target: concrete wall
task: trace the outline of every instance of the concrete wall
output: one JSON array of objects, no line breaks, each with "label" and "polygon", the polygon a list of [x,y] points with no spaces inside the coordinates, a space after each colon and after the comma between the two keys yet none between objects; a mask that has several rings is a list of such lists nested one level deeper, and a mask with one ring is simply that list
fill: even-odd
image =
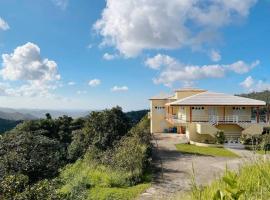
[{"label": "concrete wall", "polygon": [[254,124],[252,125],[248,128],[242,131],[242,134],[247,135],[258,135],[262,134],[264,126],[259,124]]}]

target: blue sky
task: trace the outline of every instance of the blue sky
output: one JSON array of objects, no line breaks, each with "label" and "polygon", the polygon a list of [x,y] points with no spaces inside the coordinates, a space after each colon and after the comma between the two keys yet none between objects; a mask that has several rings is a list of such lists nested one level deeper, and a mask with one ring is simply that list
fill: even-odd
[{"label": "blue sky", "polygon": [[270,2],[266,0],[208,0],[204,1],[174,0],[169,1],[163,0],[110,0],[106,1],[96,0],[23,0],[0,0],[0,75],[0,99],[1,107],[26,108],[73,109],[100,109],[120,105],[126,110],[133,110],[148,108],[148,98],[161,92],[170,93],[174,88],[187,87],[194,87],[229,93],[233,94],[270,89],[269,73],[270,69],[270,41],[269,37],[270,29]]}]

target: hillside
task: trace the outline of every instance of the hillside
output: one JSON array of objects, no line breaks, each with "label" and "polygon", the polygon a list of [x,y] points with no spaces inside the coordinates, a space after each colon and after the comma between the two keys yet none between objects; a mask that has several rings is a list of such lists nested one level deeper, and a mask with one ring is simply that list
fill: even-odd
[{"label": "hillside", "polygon": [[0,119],[0,134],[10,130],[13,129],[16,125],[20,123],[22,121],[17,121],[2,119]]},{"label": "hillside", "polygon": [[133,125],[137,124],[149,111],[150,110],[141,110],[137,111],[131,111],[126,113],[127,116],[130,120],[132,124]]},{"label": "hillside", "polygon": [[269,102],[270,100],[270,91],[265,91],[261,92],[254,92],[246,94],[239,94],[235,96],[240,96],[254,99],[259,100],[266,101],[264,102]]}]

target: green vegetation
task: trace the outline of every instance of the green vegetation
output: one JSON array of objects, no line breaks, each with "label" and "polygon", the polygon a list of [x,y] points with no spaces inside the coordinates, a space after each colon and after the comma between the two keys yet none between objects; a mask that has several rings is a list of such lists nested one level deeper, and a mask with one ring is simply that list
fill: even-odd
[{"label": "green vegetation", "polygon": [[[149,173],[151,149],[149,123],[148,117],[144,117],[141,122],[134,127],[119,139],[118,137],[114,137],[114,128],[112,132],[111,140],[108,140],[108,134],[92,134],[90,145],[84,156],[73,164],[69,165],[61,171],[59,180],[62,184],[58,192],[67,199],[133,199],[148,187],[151,180]],[[93,118],[86,123],[84,132],[85,131],[89,130],[96,122]],[[121,122],[126,119],[124,115],[123,118],[118,123],[123,125],[122,129],[126,129],[126,124]],[[100,115],[89,115],[92,118]],[[101,144],[100,142],[105,142],[106,146]],[[109,120],[107,123],[111,123]],[[103,139],[98,137],[104,137]]]},{"label": "green vegetation", "polygon": [[0,199],[7,200],[26,200],[31,199],[36,200],[41,199],[56,200],[81,199],[79,200],[95,199],[133,199],[150,185],[151,177],[150,171],[151,163],[151,137],[149,127],[149,121],[146,116],[136,125],[131,127],[132,123],[120,107],[110,109],[98,112],[92,112],[84,119],[75,119],[65,116],[53,120],[50,114],[46,114],[46,119],[28,121],[18,125],[10,131],[3,134],[0,140]]},{"label": "green vegetation", "polygon": [[208,186],[204,187],[197,186],[193,180],[193,187],[191,192],[184,198],[181,197],[181,199],[198,200],[249,200],[256,199],[265,200],[270,199],[270,173],[269,175],[270,167],[270,162],[258,161],[257,163],[251,164],[247,164],[240,169],[238,173],[230,171],[226,171],[223,177]]},{"label": "green vegetation", "polygon": [[224,144],[226,139],[225,136],[224,132],[222,131],[218,131],[216,135],[215,136],[217,145],[218,144]]},{"label": "green vegetation", "polygon": [[178,150],[183,153],[193,154],[202,155],[212,156],[223,157],[230,157],[235,158],[239,157],[239,156],[232,152],[228,150],[223,148],[211,147],[201,147],[193,145],[187,144],[177,144],[176,146],[177,150]]},{"label": "green vegetation", "polygon": [[270,96],[270,91],[265,91],[261,92],[254,92],[246,94],[240,94],[236,96],[241,96],[243,97],[255,99],[260,100],[267,102],[270,100],[269,98]]}]

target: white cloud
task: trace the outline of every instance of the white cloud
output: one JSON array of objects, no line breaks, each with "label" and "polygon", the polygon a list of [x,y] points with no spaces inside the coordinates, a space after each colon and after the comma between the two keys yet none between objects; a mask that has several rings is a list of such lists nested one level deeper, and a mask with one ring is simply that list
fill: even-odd
[{"label": "white cloud", "polygon": [[43,59],[40,54],[40,48],[35,44],[31,43],[27,43],[24,45],[20,46],[15,49],[13,53],[9,54],[3,54],[2,57],[3,61],[2,65],[2,69],[0,70],[0,74],[4,80],[10,81],[15,83],[20,82],[20,86],[13,87],[9,86],[6,90],[6,94],[12,96],[51,96],[50,91],[55,90],[58,86],[58,82],[61,78],[58,73],[57,66],[56,62],[48,59]]},{"label": "white cloud", "polygon": [[113,92],[125,92],[129,90],[130,89],[126,86],[115,86],[110,90]]},{"label": "white cloud", "polygon": [[53,3],[58,7],[64,10],[67,8],[69,1],[70,0],[52,0]]},{"label": "white cloud", "polygon": [[8,24],[4,19],[0,17],[0,30],[6,31],[6,30],[10,29],[10,28]]},{"label": "white cloud", "polygon": [[251,76],[248,76],[244,81],[240,83],[241,86],[248,89],[249,88],[250,88],[254,85],[255,81]]},{"label": "white cloud", "polygon": [[92,79],[94,80],[90,80],[88,84],[90,85],[88,86],[95,87],[101,84],[101,80],[97,79]]},{"label": "white cloud", "polygon": [[127,57],[136,57],[141,51],[149,49],[176,49],[185,46],[201,45],[214,39],[220,28],[230,24],[239,19],[247,17],[251,8],[256,4],[257,0],[208,0],[203,2],[200,0],[127,0],[107,0],[106,7],[103,11],[100,19],[95,23],[94,28],[103,38],[102,45],[113,46],[122,54]]},{"label": "white cloud", "polygon": [[117,56],[116,54],[112,54],[106,53],[103,55],[103,59],[108,60],[113,60],[118,57]]},{"label": "white cloud", "polygon": [[145,62],[145,65],[153,69],[160,69],[162,67],[170,65],[168,66],[170,66],[174,64],[178,64],[177,63],[174,58],[171,57],[166,55],[159,54],[152,58],[148,58]]},{"label": "white cloud", "polygon": [[230,64],[223,64],[205,65],[199,66],[201,65],[186,65],[169,56],[165,55],[158,54],[158,55],[152,58],[148,58],[145,62],[146,66],[156,69],[160,70],[159,76],[154,79],[154,83],[159,84],[163,84],[167,86],[171,86],[175,82],[181,82],[185,84],[193,84],[192,82],[197,80],[211,78],[220,78],[225,77],[226,74],[230,72],[241,74],[249,72],[252,69],[259,64],[259,61],[256,61],[250,64],[248,64],[242,61],[238,61],[234,63]]},{"label": "white cloud", "polygon": [[69,87],[70,86],[72,86],[76,85],[76,83],[72,81],[68,82]]},{"label": "white cloud", "polygon": [[261,61],[257,60],[255,61],[249,65],[242,61],[239,61],[234,63],[229,66],[230,70],[234,71],[235,73],[242,74],[249,72],[249,71],[260,64],[260,62]]},{"label": "white cloud", "polygon": [[221,59],[222,58],[220,53],[219,52],[215,50],[211,50],[210,55],[211,60],[214,62],[219,62]]},{"label": "white cloud", "polygon": [[41,81],[39,82],[46,81],[59,80],[60,76],[57,71],[57,65],[55,61],[50,60],[46,59],[42,59],[40,53],[40,48],[36,45],[32,43],[27,43],[24,45],[16,48],[13,53],[9,54],[2,54],[3,64],[3,68],[0,72],[4,80],[22,80]]},{"label": "white cloud", "polygon": [[248,76],[244,81],[239,84],[245,89],[250,92],[258,92],[268,90],[270,90],[270,83],[266,82],[262,80],[256,80],[254,79],[250,76]]}]

